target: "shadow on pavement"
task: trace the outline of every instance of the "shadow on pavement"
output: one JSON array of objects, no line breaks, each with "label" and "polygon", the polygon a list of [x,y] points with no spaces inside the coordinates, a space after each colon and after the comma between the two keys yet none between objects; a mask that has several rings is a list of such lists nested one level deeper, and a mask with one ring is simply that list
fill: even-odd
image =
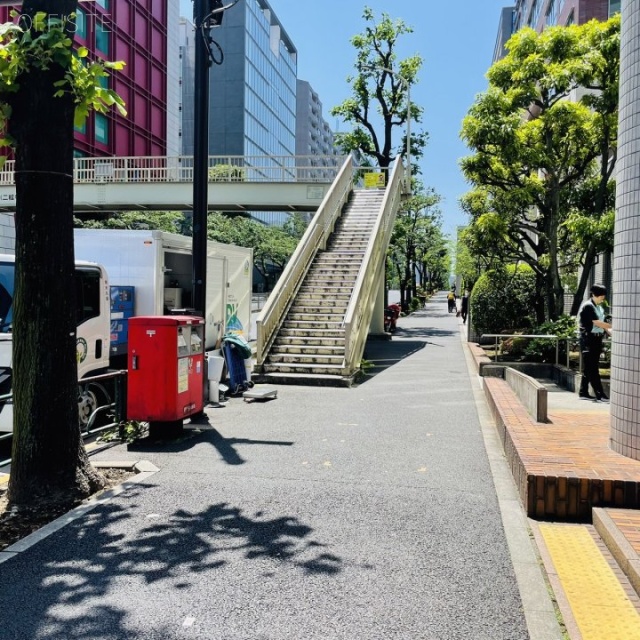
[{"label": "shadow on pavement", "polygon": [[[148,521],[137,529],[135,536],[127,535],[122,524],[127,520],[144,517],[136,500],[142,492],[157,489],[152,484],[128,488],[126,508],[110,502],[65,527],[63,541],[58,536],[55,554],[45,550],[44,556],[52,559],[34,565],[30,554],[25,553],[3,566],[4,579],[15,587],[3,590],[3,610],[21,612],[3,619],[2,637],[24,640],[40,637],[46,631],[49,637],[88,640],[131,637],[131,611],[109,602],[109,596],[116,589],[121,589],[130,581],[166,585],[167,591],[191,588],[199,582],[202,573],[230,566],[242,574],[242,562],[262,559],[265,579],[286,564],[309,575],[336,575],[344,569],[341,558],[329,552],[327,545],[310,537],[314,529],[292,516],[270,517],[263,512],[248,514],[237,507],[221,502],[195,512],[180,508],[170,513],[148,514]],[[175,628],[163,628],[161,623],[153,628],[155,638],[176,638]],[[32,574],[32,580],[18,580],[20,574]],[[67,604],[61,616],[60,602]],[[56,540],[39,544],[56,545]],[[69,540],[83,540],[80,545]]]},{"label": "shadow on pavement", "polygon": [[240,465],[246,462],[235,449],[233,445],[244,444],[242,445],[253,444],[283,446],[292,446],[294,442],[288,441],[256,440],[243,438],[226,438],[214,428],[187,424],[185,430],[178,438],[161,440],[145,438],[132,443],[128,447],[129,451],[152,453],[156,452],[167,453],[176,453],[188,450],[203,442],[208,442],[215,448],[223,460],[231,465]]},{"label": "shadow on pavement", "polygon": [[365,383],[370,379],[406,358],[424,348],[428,343],[424,341],[390,340],[376,341],[374,340],[366,343],[363,358],[372,365],[367,370],[363,379],[359,381],[359,385]]}]

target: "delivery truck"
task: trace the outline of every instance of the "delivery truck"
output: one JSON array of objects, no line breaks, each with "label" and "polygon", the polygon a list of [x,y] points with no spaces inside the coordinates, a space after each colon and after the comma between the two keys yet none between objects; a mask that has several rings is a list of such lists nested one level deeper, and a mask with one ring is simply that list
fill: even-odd
[{"label": "delivery truck", "polygon": [[[190,314],[193,296],[192,269],[192,239],[186,236],[154,230],[127,230],[75,229],[74,234],[76,265],[76,291],[78,322],[76,345],[78,365],[80,426],[86,426],[98,407],[112,402],[113,395],[105,382],[82,382],[87,378],[106,372],[110,366],[125,367],[127,342],[127,316],[140,315]],[[205,350],[219,348],[222,336],[227,332],[242,335],[248,340],[250,330],[253,260],[252,249],[209,241],[207,251],[207,280],[205,324]],[[0,393],[11,390],[12,320],[15,256],[0,254]],[[0,433],[12,430],[12,402],[0,404]]]},{"label": "delivery truck", "polygon": [[[75,259],[96,261],[106,269],[113,294],[118,296],[118,287],[133,287],[133,315],[165,315],[175,313],[192,313],[193,303],[192,258],[192,238],[178,234],[154,230],[128,230],[76,229],[74,233]],[[217,349],[225,332],[238,333],[249,341],[253,268],[253,249],[210,241],[207,244],[207,268],[205,326],[205,350]],[[123,318],[113,317],[113,329],[121,328]]]}]

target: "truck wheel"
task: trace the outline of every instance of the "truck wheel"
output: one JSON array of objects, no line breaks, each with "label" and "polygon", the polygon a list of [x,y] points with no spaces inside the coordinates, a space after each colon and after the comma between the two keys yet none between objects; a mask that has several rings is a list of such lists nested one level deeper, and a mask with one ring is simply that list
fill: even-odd
[{"label": "truck wheel", "polygon": [[[106,388],[102,384],[94,383],[79,384],[78,393],[78,401],[79,423],[82,431],[85,432],[91,429],[108,424],[112,420],[111,411],[111,397]],[[98,409],[102,409],[98,413],[94,414]]]}]

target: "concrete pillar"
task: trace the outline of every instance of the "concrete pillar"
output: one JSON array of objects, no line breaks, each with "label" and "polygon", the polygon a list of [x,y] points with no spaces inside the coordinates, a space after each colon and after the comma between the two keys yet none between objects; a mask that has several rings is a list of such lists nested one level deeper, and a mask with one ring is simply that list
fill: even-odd
[{"label": "concrete pillar", "polygon": [[626,0],[622,4],[621,54],[618,153],[616,173],[617,184],[613,280],[615,303],[613,310],[613,327],[610,441],[612,450],[636,460],[640,458],[640,168],[640,0]]},{"label": "concrete pillar", "polygon": [[386,337],[384,330],[384,311],[385,289],[385,270],[384,259],[382,262],[382,269],[379,269],[377,274],[375,288],[377,285],[377,295],[374,308],[369,331],[369,337]]}]

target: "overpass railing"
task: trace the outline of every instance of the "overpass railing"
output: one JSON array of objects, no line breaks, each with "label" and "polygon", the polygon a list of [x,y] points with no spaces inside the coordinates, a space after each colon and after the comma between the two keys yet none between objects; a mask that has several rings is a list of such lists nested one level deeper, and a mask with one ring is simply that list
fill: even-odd
[{"label": "overpass railing", "polygon": [[[317,155],[299,156],[230,156],[210,156],[208,162],[209,182],[306,182],[329,183],[333,182],[345,161],[345,156],[321,156]],[[98,157],[74,159],[74,184],[128,183],[143,183],[193,182],[193,156],[153,156],[151,157]],[[0,172],[0,186],[12,186],[14,181],[15,160],[7,160]]]},{"label": "overpass railing", "polygon": [[256,359],[258,367],[262,366],[286,314],[318,250],[325,247],[328,238],[332,232],[352,189],[354,172],[352,156],[349,156],[343,163],[335,180],[325,195],[320,205],[278,281],[268,300],[257,319],[257,342]]},{"label": "overpass railing", "polygon": [[345,358],[343,375],[351,375],[359,368],[377,299],[381,277],[383,278],[387,251],[402,193],[403,166],[400,157],[397,157],[391,169],[380,211],[370,238],[345,316]]}]

